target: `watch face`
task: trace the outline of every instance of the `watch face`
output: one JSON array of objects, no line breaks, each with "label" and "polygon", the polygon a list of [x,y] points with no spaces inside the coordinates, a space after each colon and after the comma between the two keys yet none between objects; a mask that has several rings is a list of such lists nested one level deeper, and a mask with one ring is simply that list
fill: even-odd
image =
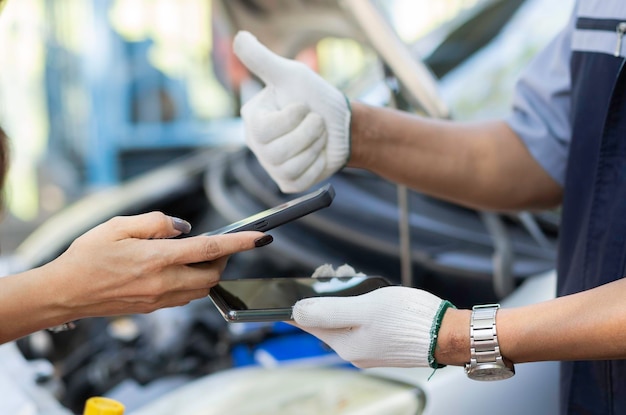
[{"label": "watch face", "polygon": [[473,368],[467,368],[466,371],[469,378],[474,380],[489,381],[502,380],[507,379],[511,377],[515,374],[514,370],[502,365],[496,364],[482,364]]}]

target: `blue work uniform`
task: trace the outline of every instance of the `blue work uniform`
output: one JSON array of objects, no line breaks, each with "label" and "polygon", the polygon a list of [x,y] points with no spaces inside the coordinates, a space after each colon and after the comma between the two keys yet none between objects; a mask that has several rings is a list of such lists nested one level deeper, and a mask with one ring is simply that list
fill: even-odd
[{"label": "blue work uniform", "polygon": [[[520,136],[533,156],[564,189],[557,269],[559,296],[566,295],[593,288],[624,277],[626,272],[626,69],[624,64],[626,48],[626,0],[578,0],[567,26],[533,62],[518,83],[513,113],[507,120],[512,129]],[[626,414],[626,360],[561,362],[561,412],[569,414]],[[607,339],[597,338],[599,346]],[[595,313],[592,308],[583,312]]]}]

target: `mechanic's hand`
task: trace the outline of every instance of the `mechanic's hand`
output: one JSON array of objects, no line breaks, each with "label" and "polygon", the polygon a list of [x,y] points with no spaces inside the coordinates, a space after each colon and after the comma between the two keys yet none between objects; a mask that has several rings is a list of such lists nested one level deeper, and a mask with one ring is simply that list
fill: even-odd
[{"label": "mechanic's hand", "polygon": [[363,277],[367,276],[364,273],[355,271],[353,267],[347,264],[343,264],[335,269],[331,264],[323,264],[316,268],[310,278],[331,277]]},{"label": "mechanic's hand", "polygon": [[445,312],[451,304],[423,290],[398,286],[380,288],[366,294],[350,297],[320,297],[303,299],[296,303],[293,310],[293,317],[297,326],[322,340],[332,348],[339,356],[360,368],[379,367],[437,367],[433,355],[439,328]]},{"label": "mechanic's hand", "polygon": [[94,228],[75,240],[64,254],[45,266],[45,287],[53,291],[60,310],[55,311],[74,319],[87,317],[151,312],[159,308],[183,305],[195,299],[207,296],[211,287],[217,283],[225,267],[230,254],[255,248],[255,240],[257,245],[266,244],[272,237],[259,232],[243,232],[213,236],[198,236],[176,239],[168,239],[189,231],[190,224],[158,212],[114,218]]},{"label": "mechanic's hand", "polygon": [[247,144],[257,157],[260,163],[279,186],[282,191],[288,193],[301,192],[332,175],[346,164],[350,154],[350,108],[346,97],[304,64],[278,56],[265,47],[250,32],[240,31],[234,39],[234,51],[243,64],[266,84],[265,88],[245,104],[241,111],[245,126]]}]

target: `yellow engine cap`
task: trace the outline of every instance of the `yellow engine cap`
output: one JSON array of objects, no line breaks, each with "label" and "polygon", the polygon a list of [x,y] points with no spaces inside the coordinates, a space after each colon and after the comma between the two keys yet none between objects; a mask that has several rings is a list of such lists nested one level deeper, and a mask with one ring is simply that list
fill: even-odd
[{"label": "yellow engine cap", "polygon": [[90,397],[86,402],[84,411],[82,415],[124,415],[125,408],[123,404],[113,399],[102,397]]}]

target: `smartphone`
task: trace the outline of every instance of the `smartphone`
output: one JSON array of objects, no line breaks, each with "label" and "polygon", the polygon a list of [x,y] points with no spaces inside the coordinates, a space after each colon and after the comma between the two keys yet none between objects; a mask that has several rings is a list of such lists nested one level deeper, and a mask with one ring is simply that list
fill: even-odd
[{"label": "smartphone", "polygon": [[313,212],[329,206],[332,202],[335,195],[335,191],[331,184],[326,184],[322,188],[289,201],[218,229],[201,234],[204,235],[214,235],[238,232],[241,231],[259,231],[264,232],[286,223],[290,222]]},{"label": "smartphone", "polygon": [[292,320],[292,308],[297,301],[304,298],[330,296],[353,296],[367,293],[379,288],[392,285],[383,277],[352,276],[353,277],[289,278],[253,278],[221,281],[215,286],[211,288],[209,296],[226,321],[231,322],[263,322],[286,321]]}]

